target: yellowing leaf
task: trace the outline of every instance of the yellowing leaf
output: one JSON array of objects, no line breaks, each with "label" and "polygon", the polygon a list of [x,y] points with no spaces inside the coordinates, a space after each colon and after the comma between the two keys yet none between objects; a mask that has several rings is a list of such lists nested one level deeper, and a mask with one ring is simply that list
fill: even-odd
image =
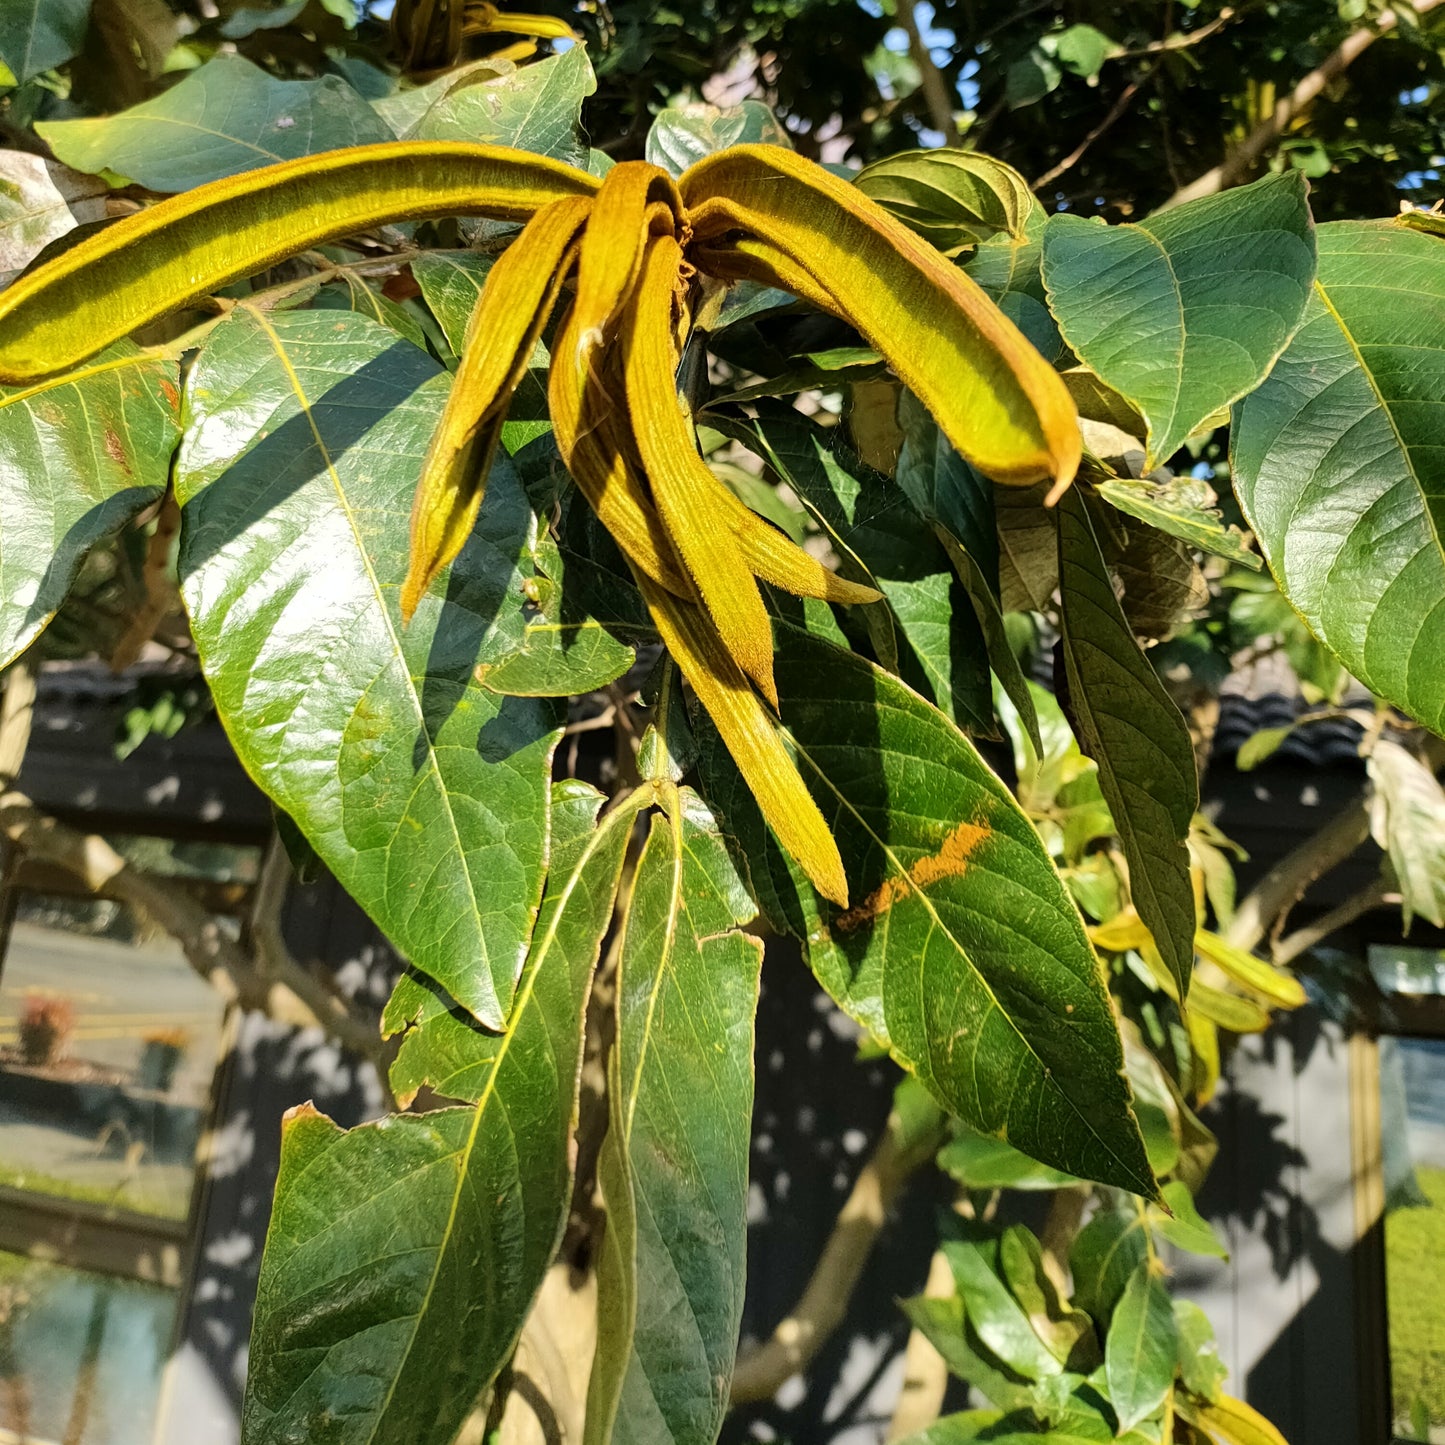
[{"label": "yellowing leaf", "polygon": [[730,654],[776,707],[771,627],[757,587],[730,526],[717,527],[720,511],[726,517],[729,494],[698,453],[673,383],[676,366],[673,319],[681,280],[682,251],[671,237],[659,237],[650,246],[624,330],[626,393],[633,434],[659,512]]},{"label": "yellowing leaf", "polygon": [[574,347],[565,353],[567,363],[585,371],[588,355],[601,344],[640,276],[649,231],[672,233],[682,209],[676,186],[666,172],[643,161],[618,163],[605,177],[598,192],[580,256],[575,310],[576,338]]},{"label": "yellowing leaf", "polygon": [[837,846],[821,813],[804,784],[771,719],[717,635],[707,615],[700,608],[680,601],[638,573],[637,579],[664,644],[707,711],[770,827],[819,892],[842,908],[848,907],[848,885]]},{"label": "yellowing leaf", "polygon": [[0,293],[0,382],[21,382],[68,369],[109,344],[185,303],[312,247],[404,218],[414,220],[461,214],[524,221],[545,204],[564,197],[589,195],[598,187],[595,178],[557,161],[507,148],[436,142],[396,142],[334,151],[265,168],[203,186],[139,212],[84,241]]},{"label": "yellowing leaf", "polygon": [[1227,1396],[1221,1396],[1217,1402],[1196,1404],[1181,1396],[1176,1402],[1179,1414],[1189,1423],[1206,1432],[1220,1445],[1288,1445],[1285,1438],[1275,1426],[1246,1403]]},{"label": "yellowing leaf", "polygon": [[1201,929],[1196,932],[1195,946],[1198,953],[1215,964],[1237,985],[1260,998],[1267,1005],[1287,1009],[1300,1008],[1306,1001],[1306,991],[1297,979],[1209,931]]},{"label": "yellowing leaf", "polygon": [[1261,1032],[1268,1027],[1270,1020],[1269,1012],[1254,1001],[1215,987],[1196,978],[1191,983],[1187,1000],[1188,1010],[1192,1013],[1196,1011],[1212,1023],[1233,1033],[1248,1033]]},{"label": "yellowing leaf", "polygon": [[484,494],[487,475],[509,404],[555,301],[592,202],[584,198],[570,198],[544,206],[492,269],[470,321],[460,364],[443,415],[430,444],[412,509],[410,566],[400,599],[403,618],[409,621],[431,581],[459,553],[475,521]]},{"label": "yellowing leaf", "polygon": [[[623,452],[618,419],[609,412],[614,403],[597,387],[584,389],[577,368],[553,364],[549,374],[549,403],[557,444],[570,473],[597,516],[630,561],[639,570],[677,596],[689,598],[696,594],[658,517]],[[577,322],[575,306],[558,329],[554,353],[566,355],[576,344]]]},{"label": "yellowing leaf", "polygon": [[707,241],[737,229],[766,239],[803,273],[891,364],[902,381],[924,402],[954,446],[981,471],[996,480],[1025,485],[1049,478],[1059,490],[1072,480],[1082,451],[1075,409],[1060,378],[976,284],[893,217],[846,182],[779,147],[738,146],[702,160],[685,172],[679,184],[697,235]]}]

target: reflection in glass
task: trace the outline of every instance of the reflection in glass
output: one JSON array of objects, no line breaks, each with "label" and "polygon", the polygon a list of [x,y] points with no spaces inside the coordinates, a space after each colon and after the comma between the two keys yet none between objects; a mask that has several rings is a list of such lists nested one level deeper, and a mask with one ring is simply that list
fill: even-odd
[{"label": "reflection in glass", "polygon": [[218,1055],[223,1006],[218,994],[190,968],[179,945],[118,902],[104,898],[21,892],[0,981],[0,1184],[178,1220],[188,1213],[194,1162]]},{"label": "reflection in glass", "polygon": [[1380,1039],[1381,1111],[1386,1196],[1385,1241],[1390,1364],[1395,1434],[1401,1440],[1445,1443],[1445,1238],[1445,1039]]},{"label": "reflection in glass", "polygon": [[1369,947],[1369,966],[1376,983],[1383,992],[1416,996],[1445,994],[1445,951],[1401,945],[1377,945]]},{"label": "reflection in glass", "polygon": [[153,1435],[162,1373],[168,1352],[176,1307],[176,1292],[158,1286],[100,1275],[0,1252],[0,1439],[80,1445],[141,1445]]}]

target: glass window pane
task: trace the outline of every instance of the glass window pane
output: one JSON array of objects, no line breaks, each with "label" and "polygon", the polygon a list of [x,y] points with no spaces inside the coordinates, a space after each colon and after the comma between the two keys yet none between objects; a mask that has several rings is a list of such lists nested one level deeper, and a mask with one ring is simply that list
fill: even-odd
[{"label": "glass window pane", "polygon": [[154,1431],[163,1368],[169,1352],[177,1301],[176,1292],[159,1286],[92,1273],[0,1252],[0,1439],[71,1442],[75,1445],[144,1445]]},{"label": "glass window pane", "polygon": [[1417,996],[1445,994],[1445,951],[1399,945],[1374,945],[1369,946],[1369,966],[1377,984],[1386,995],[1393,993]]},{"label": "glass window pane", "polygon": [[181,1220],[188,1212],[195,1158],[219,1053],[223,1005],[217,993],[190,968],[178,944],[122,904],[102,898],[21,892],[0,980],[0,1184]]},{"label": "glass window pane", "polygon": [[1386,1196],[1385,1241],[1390,1363],[1396,1435],[1402,1440],[1445,1442],[1445,1288],[1440,1287],[1445,1278],[1445,1039],[1381,1039],[1381,1118]]}]

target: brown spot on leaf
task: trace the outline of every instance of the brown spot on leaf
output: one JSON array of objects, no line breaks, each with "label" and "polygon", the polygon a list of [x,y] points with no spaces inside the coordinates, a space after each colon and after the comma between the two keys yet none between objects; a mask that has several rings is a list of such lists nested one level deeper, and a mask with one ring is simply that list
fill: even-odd
[{"label": "brown spot on leaf", "polygon": [[133,473],[121,440],[117,432],[112,427],[106,427],[104,435],[104,446],[109,457],[129,475]]},{"label": "brown spot on leaf", "polygon": [[175,385],[167,379],[162,378],[159,383],[163,394],[173,410],[178,411],[180,404],[180,395]]},{"label": "brown spot on leaf", "polygon": [[874,921],[910,892],[945,878],[963,875],[972,854],[978,846],[992,835],[993,829],[986,823],[961,822],[949,833],[937,853],[919,858],[904,875],[890,877],[863,901],[837,918],[833,928],[846,933]]}]

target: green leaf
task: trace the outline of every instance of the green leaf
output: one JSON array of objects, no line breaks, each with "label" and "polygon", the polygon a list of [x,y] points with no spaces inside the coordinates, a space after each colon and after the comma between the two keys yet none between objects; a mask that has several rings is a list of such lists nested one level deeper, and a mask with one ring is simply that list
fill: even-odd
[{"label": "green leaf", "polygon": [[1148,1246],[1143,1212],[1130,1209],[1100,1209],[1076,1236],[1070,1250],[1070,1266],[1075,1286],[1074,1300],[1102,1326],[1106,1325],[1123,1290],[1137,1268],[1147,1258]]},{"label": "green leaf", "polygon": [[392,1078],[404,1094],[425,1081],[473,1106],[397,1116],[344,1132],[306,1105],[290,1114],[284,1127],[281,1167],[259,1285],[244,1420],[247,1445],[323,1439],[345,1445],[404,1439],[410,1445],[448,1445],[462,1420],[509,1356],[559,1241],[571,1196],[571,1137],[586,1004],[593,967],[612,909],[633,813],[623,808],[593,828],[602,797],[585,784],[558,783],[554,807],[554,859],[539,925],[507,1035],[489,1036],[451,1014],[434,992],[412,976],[403,978],[386,1013],[392,1029],[410,1023]]},{"label": "green leaf", "polygon": [[[440,324],[454,356],[461,356],[470,318],[496,257],[461,250],[427,253],[417,256],[412,264],[413,272],[426,302]],[[537,341],[527,368],[515,390],[501,437],[504,448],[512,453],[550,431],[546,378],[551,356],[544,342]]]},{"label": "green leaf", "polygon": [[37,75],[64,63],[80,52],[85,39],[92,0],[6,0],[0,7],[0,61],[13,77],[12,82],[22,84]]},{"label": "green leaf", "polygon": [[1098,962],[1087,943],[1079,915],[1024,813],[967,740],[941,713],[881,669],[791,628],[779,628],[777,676],[785,734],[796,748],[801,770],[838,842],[856,904],[845,913],[820,900],[791,870],[709,728],[700,764],[708,795],[735,841],[754,893],[775,924],[807,942],[811,965],[828,991],[948,1108],[980,1132],[1004,1139],[1052,1167],[1150,1195],[1155,1192],[1120,1073],[1121,1047]]},{"label": "green leaf", "polygon": [[1047,486],[1024,488],[996,486],[994,491],[1000,553],[1000,600],[1004,612],[1048,611],[1059,580],[1057,529],[1052,513],[1042,505]]},{"label": "green leaf", "polygon": [[1058,1189],[1079,1182],[1076,1176],[1052,1169],[1030,1158],[1005,1141],[980,1134],[962,1125],[955,1125],[955,1137],[940,1149],[937,1158],[938,1166],[968,1189],[984,1190],[1011,1188],[1034,1191]]},{"label": "green leaf", "polygon": [[710,815],[690,789],[672,795],[668,817],[655,817],[639,863],[618,967],[616,1036],[609,1062],[609,1126],[598,1168],[608,1218],[598,1268],[598,1348],[587,1398],[586,1442],[626,1441],[631,1445],[713,1445],[727,1407],[745,1286],[747,1177],[753,1090],[753,1032],[762,948],[760,940],[737,930],[755,914]]},{"label": "green leaf", "polygon": [[575,45],[565,52],[498,75],[467,75],[435,101],[407,135],[411,139],[460,141],[513,147],[558,159],[585,169],[589,152],[581,133],[582,102],[596,90],[596,80],[584,46]]},{"label": "green leaf", "polygon": [[441,326],[453,354],[461,356],[468,326],[495,258],[472,250],[426,252],[412,260],[412,271],[427,304]]},{"label": "green leaf", "polygon": [[25,387],[0,387],[0,665],[6,665],[27,648],[59,608],[88,550],[162,495],[178,436],[179,371],[175,362],[147,357],[129,342],[121,342],[72,373]]},{"label": "green leaf", "polygon": [[1303,175],[1289,172],[1159,213],[1142,222],[1111,227],[1065,212],[1050,218],[1043,236],[1043,273],[1051,308],[1070,347],[1100,378],[1137,405],[1149,422],[1146,472],[1169,458],[1208,415],[1248,393],[1264,378],[1300,324],[1314,274],[1315,246]]},{"label": "green leaf", "polygon": [[1053,1355],[1070,1370],[1086,1373],[1099,1363],[1098,1346],[1090,1319],[1084,1311],[1068,1306],[1060,1297],[1058,1288],[1045,1270],[1040,1242],[1024,1225],[1012,1225],[1004,1229],[998,1245],[1000,1271],[1011,1293],[1025,1312],[1035,1333]]},{"label": "green leaf", "polygon": [[1099,783],[1111,810],[1128,861],[1133,900],[1182,996],[1186,996],[1193,958],[1195,916],[1186,837],[1199,801],[1193,746],[1184,720],[1138,647],[1116,597],[1082,496],[1072,488],[1058,507],[1063,636],[1068,696],[1084,751],[1099,764]]},{"label": "green leaf", "polygon": [[970,1442],[985,1441],[990,1445],[1057,1445],[1158,1445],[1142,1433],[1130,1430],[1116,1437],[1111,1422],[1075,1398],[1066,1413],[1042,1428],[1032,1412],[1019,1411],[1006,1415],[991,1411],[971,1411],[944,1417],[924,1431],[906,1438],[900,1445],[966,1445]]},{"label": "green leaf", "polygon": [[1173,1180],[1164,1186],[1163,1195],[1172,1212],[1172,1217],[1163,1214],[1154,1223],[1154,1231],[1177,1247],[1191,1253],[1227,1260],[1230,1256],[1210,1223],[1200,1215],[1189,1187],[1183,1181]]},{"label": "green leaf", "polygon": [[1000,232],[983,240],[964,264],[965,271],[998,302],[1009,294],[1023,294],[1043,302],[1046,296],[1041,272],[1042,242],[1047,217],[1042,207],[1037,205],[1023,217],[1022,234]]},{"label": "green leaf", "polygon": [[1166,1288],[1146,1260],[1135,1268],[1114,1311],[1105,1346],[1105,1370],[1110,1400],[1117,1414],[1121,1431],[1131,1429],[1161,1406],[1174,1378],[1178,1352],[1178,1341],[1172,1305]]},{"label": "green leaf", "polygon": [[1024,178],[1012,167],[978,152],[950,149],[908,151],[871,164],[859,173],[856,183],[861,191],[910,227],[942,253],[951,257],[1000,232],[1014,240],[1025,239],[1029,220],[1039,208]]},{"label": "green leaf", "polygon": [[1445,791],[1430,769],[1404,747],[1385,737],[1376,742],[1367,764],[1374,789],[1371,801],[1371,829],[1376,842],[1386,851],[1400,892],[1403,920],[1406,930],[1417,913],[1438,928],[1445,924]]},{"label": "green leaf", "polygon": [[1095,491],[1115,508],[1201,550],[1259,571],[1263,560],[1248,548],[1246,539],[1237,527],[1225,526],[1215,505],[1215,495],[1206,482],[1187,476],[1177,476],[1162,484],[1146,480],[1106,478],[1098,483]]},{"label": "green leaf", "polygon": [[950,1371],[976,1387],[986,1398],[1005,1409],[1022,1409],[1031,1407],[1034,1397],[1032,1385],[995,1358],[979,1338],[966,1314],[962,1299],[955,1295],[945,1299],[920,1296],[900,1301],[900,1307],[912,1326],[920,1331],[938,1351]]},{"label": "green leaf", "polygon": [[1445,649],[1438,644],[1445,616],[1445,276],[1445,251],[1436,237],[1383,223],[1349,222],[1320,227],[1320,273],[1304,325],[1263,386],[1239,407],[1232,442],[1234,483],[1242,508],[1282,589],[1309,627],[1368,688],[1438,732],[1445,732]]},{"label": "green leaf", "polygon": [[1191,1301],[1175,1300],[1172,1305],[1178,1341],[1178,1362],[1181,1379],[1188,1390],[1207,1400],[1217,1400],[1228,1369],[1220,1357],[1213,1327],[1202,1309]]},{"label": "green leaf", "polygon": [[722,107],[701,103],[665,108],[658,112],[645,140],[645,159],[676,177],[696,161],[709,154],[738,144],[768,144],[792,147],[791,137],[768,106],[758,100],[744,100],[738,106]]},{"label": "green leaf", "polygon": [[63,166],[27,152],[0,150],[0,289],[9,284],[45,247],[79,225],[100,221],[106,217],[106,201],[110,188],[104,181],[76,173]]},{"label": "green leaf", "polygon": [[1027,1313],[1001,1277],[1001,1239],[996,1235],[980,1233],[979,1237],[947,1242],[941,1248],[949,1263],[968,1320],[985,1346],[1005,1365],[1028,1380],[1061,1373],[1063,1363],[1038,1335]]},{"label": "green leaf", "polygon": [[302,828],[334,874],[413,964],[489,1027],[502,1028],[538,905],[547,853],[549,764],[558,733],[556,705],[501,697],[478,684],[473,669],[518,647],[525,621],[522,572],[535,519],[509,463],[499,457],[473,537],[406,629],[401,625],[397,595],[406,573],[411,496],[448,384],[429,356],[353,313],[305,312],[268,316],[241,307],[212,334],[187,383],[187,434],[175,474],[184,517],[180,563],[183,595],[219,713],[246,768]]},{"label": "green leaf", "polygon": [[1236,768],[1242,772],[1251,771],[1274,754],[1295,729],[1295,723],[1284,726],[1260,729],[1250,735],[1240,747],[1236,756]]},{"label": "green leaf", "polygon": [[279,161],[346,147],[394,139],[388,127],[360,95],[337,76],[298,81],[277,80],[240,56],[221,54],[156,97],[109,117],[39,122],[35,128],[63,163],[88,173],[110,172],[155,191],[178,192]]},{"label": "green leaf", "polygon": [[[825,432],[787,407],[760,407],[758,421],[742,433],[829,532],[852,567],[843,569],[882,590],[902,638],[901,647],[881,608],[862,609],[879,659],[928,696],[960,726],[988,734],[995,730],[988,676],[988,649],[974,611],[946,551],[931,527],[895,486],[860,461]],[[959,512],[966,503],[949,504],[950,515]]]},{"label": "green leaf", "polygon": [[1119,52],[1119,47],[1104,33],[1089,24],[1073,24],[1057,35],[1054,42],[1054,55],[1064,68],[1085,79],[1092,79],[1098,74],[1107,59]]}]

